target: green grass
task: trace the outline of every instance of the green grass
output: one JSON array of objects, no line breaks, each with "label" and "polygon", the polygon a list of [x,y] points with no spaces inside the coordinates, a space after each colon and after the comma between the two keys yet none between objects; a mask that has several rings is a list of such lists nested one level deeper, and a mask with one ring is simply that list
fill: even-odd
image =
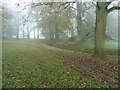
[{"label": "green grass", "polygon": [[[84,43],[78,42],[58,42],[55,44],[62,45],[66,45],[75,46],[72,48],[76,48],[74,47],[78,48],[91,49],[93,49],[94,45],[94,43],[90,41],[86,42],[82,42]],[[116,41],[106,41],[105,43],[105,47],[109,49],[116,49],[114,50],[118,49],[118,42]]]},{"label": "green grass", "polygon": [[114,49],[118,49],[118,42],[116,41],[106,41],[106,47],[113,48]]},{"label": "green grass", "polygon": [[[2,58],[3,68],[3,73],[2,71],[3,79],[3,87],[6,88],[29,88],[27,87],[36,88],[55,88],[53,87],[60,88],[65,88],[72,87],[76,88],[89,87],[95,88],[104,87],[117,87],[117,84],[112,84],[114,83],[110,82],[103,83],[99,77],[98,77],[94,74],[88,71],[86,71],[83,67],[79,68],[75,65],[72,65],[72,68],[70,68],[69,64],[72,64],[68,62],[67,64],[62,63],[66,60],[64,60],[60,59],[55,53],[57,52],[61,53],[65,53],[72,56],[76,56],[83,55],[82,53],[74,52],[70,50],[64,50],[53,47],[48,46],[40,43],[36,43],[21,41],[13,41],[11,41],[7,40],[3,41],[3,49],[2,47],[3,54]],[[90,78],[93,77],[94,77],[94,79]]]},{"label": "green grass", "polygon": [[[82,42],[84,43],[78,42],[57,42],[53,44],[53,46],[64,49],[76,51],[80,52],[87,53],[90,55],[92,55],[94,47],[94,43],[91,41],[87,41],[89,42]],[[118,48],[118,42],[116,41],[106,41],[105,43],[105,47],[107,54],[107,55],[109,58],[113,58],[118,59],[118,54],[117,56]],[[112,52],[114,54],[112,55],[108,54],[108,52]]]}]

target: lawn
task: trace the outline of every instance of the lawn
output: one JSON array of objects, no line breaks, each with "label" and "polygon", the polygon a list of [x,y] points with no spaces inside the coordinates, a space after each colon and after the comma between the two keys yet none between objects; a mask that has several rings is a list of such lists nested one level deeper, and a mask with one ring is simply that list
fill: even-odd
[{"label": "lawn", "polygon": [[2,80],[2,84],[3,88],[54,88],[103,88],[110,88],[108,87],[117,88],[118,86],[118,80],[117,82],[118,74],[118,64],[116,59],[111,59],[103,61],[92,58],[90,54],[84,52],[84,53],[72,50],[68,50],[62,49],[55,47],[49,46],[39,41],[39,42],[23,40],[18,41],[12,40],[5,40],[3,41],[2,54],[2,73],[3,77]]}]

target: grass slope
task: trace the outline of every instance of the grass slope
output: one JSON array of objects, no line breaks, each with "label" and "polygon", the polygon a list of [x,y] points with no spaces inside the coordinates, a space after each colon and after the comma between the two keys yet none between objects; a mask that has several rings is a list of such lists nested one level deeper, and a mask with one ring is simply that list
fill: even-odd
[{"label": "grass slope", "polygon": [[[30,87],[35,88],[55,88],[53,87],[60,88],[72,88],[70,87],[79,88],[88,88],[90,87],[95,88],[99,88],[101,87],[106,88],[111,87],[115,88],[119,86],[118,85],[110,80],[105,78],[105,79],[100,76],[98,76],[99,73],[103,73],[103,75],[106,71],[108,75],[109,76],[113,79],[118,77],[117,75],[117,71],[116,67],[110,67],[110,65],[107,60],[104,64],[103,62],[105,61],[100,62],[98,59],[98,62],[91,62],[92,66],[94,66],[100,63],[102,66],[92,72],[91,69],[96,67],[93,67],[85,65],[84,64],[84,63],[88,64],[86,60],[88,60],[92,61],[94,59],[88,59],[90,58],[89,54],[84,54],[69,50],[64,50],[42,44],[40,42],[36,42],[18,41],[11,41],[7,40],[3,41],[3,50],[2,48],[3,54],[2,58],[3,68],[3,73],[2,71],[3,79],[3,87],[6,88],[26,88]],[[88,58],[84,60],[85,59],[81,59],[83,56]],[[76,62],[82,64],[76,64]],[[98,69],[101,72],[97,72]]]}]

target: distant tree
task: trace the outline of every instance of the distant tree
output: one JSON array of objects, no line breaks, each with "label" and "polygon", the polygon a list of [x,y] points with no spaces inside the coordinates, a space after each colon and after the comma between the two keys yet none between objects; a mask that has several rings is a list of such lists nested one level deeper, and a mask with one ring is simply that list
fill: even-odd
[{"label": "distant tree", "polygon": [[46,38],[53,39],[53,38],[57,40],[60,40],[61,37],[65,35],[62,34],[69,34],[65,31],[70,29],[72,25],[71,20],[71,15],[69,15],[73,13],[73,12],[71,8],[68,8],[66,4],[64,3],[53,3],[48,5],[44,8],[43,7],[41,18],[38,25],[39,28],[42,28],[42,33]]},{"label": "distant tree", "polygon": [[15,28],[13,24],[15,23],[12,21],[13,14],[12,16],[11,9],[10,10],[4,2],[0,7],[1,9],[0,17],[2,18],[2,38],[12,38],[15,32]]},{"label": "distant tree", "polygon": [[[119,16],[118,15],[119,11],[117,10],[115,11],[114,11],[108,14],[107,19],[107,23],[106,32],[106,36],[107,34],[106,40],[113,40],[117,41],[118,40],[118,36],[119,24],[118,26]],[[108,38],[107,39],[107,37],[108,37]]]},{"label": "distant tree", "polygon": [[[90,15],[92,11],[93,13],[95,5],[93,3],[83,2],[83,0],[80,2],[76,2],[77,8],[77,14],[76,18],[77,22],[77,40],[81,41],[81,42],[85,41],[85,37],[87,37],[85,35],[89,33],[90,32],[92,32],[90,30],[86,31],[86,29],[85,31],[86,27],[89,27],[89,30],[91,26],[93,29],[94,23],[93,25],[94,21],[93,20],[95,19],[93,18],[91,19],[89,15],[89,13]],[[89,21],[93,21],[92,23]],[[91,17],[93,15],[92,13]],[[87,16],[88,13],[88,18]],[[91,12],[88,12],[89,11]]]}]

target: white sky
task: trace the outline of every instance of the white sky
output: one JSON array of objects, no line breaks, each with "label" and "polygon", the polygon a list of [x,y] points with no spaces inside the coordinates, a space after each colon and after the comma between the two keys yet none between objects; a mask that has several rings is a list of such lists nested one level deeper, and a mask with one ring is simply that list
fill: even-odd
[{"label": "white sky", "polygon": [[32,1],[33,0],[6,0],[2,2],[9,2],[15,4],[16,3],[23,2],[28,3]]},{"label": "white sky", "polygon": [[[14,4],[16,3],[23,2],[27,3],[34,2],[39,2],[37,1],[42,2],[66,2],[69,1],[67,2],[72,1],[80,1],[78,2],[83,1],[87,2],[98,1],[102,1],[102,2],[106,0],[2,0],[4,1],[2,2],[6,2]],[[115,0],[118,1],[120,0]],[[110,0],[107,0],[108,1]]]}]

